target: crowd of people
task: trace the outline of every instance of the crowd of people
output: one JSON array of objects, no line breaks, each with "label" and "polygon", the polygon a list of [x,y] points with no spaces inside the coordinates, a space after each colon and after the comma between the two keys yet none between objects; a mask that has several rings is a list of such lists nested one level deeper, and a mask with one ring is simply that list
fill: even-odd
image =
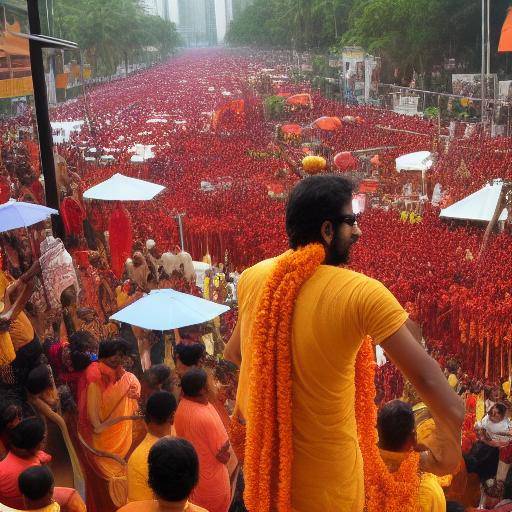
[{"label": "crowd of people", "polygon": [[[64,241],[51,237],[44,225],[2,234],[1,290],[4,296],[0,325],[0,436],[3,459],[0,463],[0,504],[19,510],[109,511],[120,510],[242,510],[242,453],[237,450],[230,418],[236,412],[237,370],[221,356],[236,323],[239,273],[259,260],[277,255],[287,247],[283,196],[268,193],[277,187],[286,195],[298,181],[274,136],[277,121],[267,118],[249,78],[265,67],[264,54],[240,55],[223,51],[197,50],[119,81],[94,87],[84,99],[57,106],[51,117],[64,121],[84,120],[86,100],[88,117],[81,130],[54,150]],[[421,476],[422,511],[480,505],[505,512],[512,499],[507,473],[512,459],[509,448],[512,323],[510,233],[494,235],[480,258],[482,226],[449,224],[439,219],[439,208],[427,204],[414,222],[401,222],[400,211],[389,207],[405,183],[395,171],[395,158],[411,151],[432,150],[436,159],[429,181],[441,185],[445,204],[459,199],[495,178],[509,178],[508,138],[486,139],[477,130],[467,139],[450,139],[448,131],[430,121],[363,106],[350,106],[327,100],[302,83],[277,85],[275,93],[310,92],[313,105],[287,111],[286,122],[307,125],[320,116],[356,117],[361,121],[344,123],[335,131],[313,133],[326,154],[382,147],[373,174],[379,178],[378,200],[356,221],[363,235],[353,251],[350,267],[384,283],[419,326],[429,353],[447,370],[448,383],[464,399],[466,415],[462,430],[463,460],[447,479]],[[416,443],[428,445],[434,418],[391,361],[377,368],[378,426],[382,458],[393,472]],[[156,288],[171,288],[233,306],[232,311],[207,324],[166,332],[153,332],[109,321],[112,314]],[[12,129],[30,121],[23,116],[1,125],[0,197],[43,203],[44,187],[35,143]],[[118,172],[164,185],[166,189],[150,202],[117,203],[83,200],[83,191]],[[225,115],[213,129],[211,116],[232,99],[244,99],[244,112]],[[150,147],[155,156],[134,164],[131,151],[136,144]],[[198,280],[192,260],[205,262],[210,268]],[[185,213],[183,247],[176,215]],[[59,447],[64,446],[65,457],[55,457]]]}]

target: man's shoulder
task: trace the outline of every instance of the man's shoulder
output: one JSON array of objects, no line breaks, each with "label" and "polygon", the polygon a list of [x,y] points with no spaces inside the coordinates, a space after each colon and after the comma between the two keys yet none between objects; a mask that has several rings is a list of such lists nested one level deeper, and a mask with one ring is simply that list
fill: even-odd
[{"label": "man's shoulder", "polygon": [[271,271],[275,264],[276,258],[277,257],[273,257],[259,262],[252,266],[244,270],[240,276],[239,280],[245,280],[248,278],[255,276],[259,276],[267,274]]},{"label": "man's shoulder", "polygon": [[157,503],[159,503],[155,500],[144,500],[142,501],[134,501],[129,503],[118,509],[118,512],[125,512],[154,511],[158,510]]},{"label": "man's shoulder", "polygon": [[207,509],[205,509],[199,506],[189,503],[187,507],[185,508],[185,512],[208,512]]},{"label": "man's shoulder", "polygon": [[357,288],[366,289],[381,288],[385,286],[379,281],[365,274],[346,267],[339,267],[328,265],[321,265],[317,271],[317,277],[323,276],[327,278],[332,285],[338,284],[344,290]]}]

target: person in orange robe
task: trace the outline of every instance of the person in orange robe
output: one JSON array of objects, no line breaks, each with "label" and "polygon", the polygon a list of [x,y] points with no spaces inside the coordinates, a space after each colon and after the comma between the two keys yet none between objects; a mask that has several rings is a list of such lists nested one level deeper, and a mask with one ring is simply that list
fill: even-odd
[{"label": "person in orange robe", "polygon": [[[101,495],[116,493],[116,502],[123,499],[117,493],[122,491],[114,484],[117,480],[122,481],[125,476],[125,458],[132,445],[132,420],[143,418],[134,415],[138,408],[138,400],[140,396],[140,383],[134,375],[123,368],[130,349],[129,344],[120,338],[107,341],[102,341],[99,346],[98,361],[88,366],[78,385],[78,407],[79,411],[78,432],[90,448],[86,457],[94,473],[107,483],[109,490],[103,489],[99,491],[90,487],[94,478],[87,478],[88,495],[88,508],[95,509],[95,501]],[[103,504],[98,510],[105,512],[115,509],[114,500],[109,504]],[[87,477],[91,476],[89,471]]]},{"label": "person in orange robe", "polygon": [[228,470],[226,465],[229,461],[230,444],[226,430],[215,408],[208,400],[208,394],[207,375],[204,369],[197,368],[189,370],[182,378],[181,383],[183,397],[179,403],[175,418],[175,427],[177,436],[186,439],[191,442],[198,454],[200,466],[199,482],[191,497],[192,501],[212,512],[227,512],[229,508],[231,499],[230,483]]},{"label": "person in orange robe", "polygon": [[156,499],[131,502],[119,509],[118,512],[208,512],[207,510],[189,502],[188,499],[199,479],[199,461],[194,447],[187,440],[169,437],[164,437],[156,442],[149,451],[148,460],[148,482]]}]

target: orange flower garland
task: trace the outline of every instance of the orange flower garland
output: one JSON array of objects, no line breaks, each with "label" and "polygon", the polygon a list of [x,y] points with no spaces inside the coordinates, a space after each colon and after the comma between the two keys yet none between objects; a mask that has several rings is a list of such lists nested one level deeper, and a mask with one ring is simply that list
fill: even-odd
[{"label": "orange flower garland", "polygon": [[[276,265],[265,285],[259,307],[252,340],[253,358],[250,379],[247,428],[234,417],[231,424],[232,441],[238,451],[244,448],[245,506],[252,512],[291,512],[292,439],[291,325],[295,302],[302,285],[309,279],[325,258],[324,248],[319,244],[311,244],[296,251],[288,251],[278,258]],[[396,473],[389,472],[379,453],[376,427],[377,409],[374,402],[375,392],[375,365],[372,345],[370,339],[365,339],[358,354],[356,364],[356,415],[360,446],[364,462],[366,501],[366,512],[375,512],[383,510],[390,512],[410,512],[418,510],[419,470],[419,455],[413,452],[405,458]]]},{"label": "orange flower garland", "polygon": [[[283,512],[291,511],[292,426],[291,347],[291,324],[295,301],[302,285],[308,280],[325,258],[324,248],[319,244],[312,244],[293,252],[289,251],[278,258],[275,268],[265,285],[254,329],[253,348],[253,360],[250,383],[244,473],[246,485],[244,497],[247,508],[252,512],[267,512],[273,509]],[[271,486],[277,490],[276,500],[271,494]]]},{"label": "orange flower garland", "polygon": [[416,512],[419,508],[418,496],[420,483],[419,464],[419,453],[411,452],[402,462],[398,470],[394,473],[390,473],[380,454],[378,446],[378,436],[376,428],[377,418],[377,408],[374,401],[376,391],[375,386],[375,365],[371,340],[367,337],[363,342],[358,353],[356,361],[356,417],[360,448],[363,456],[366,502],[366,512],[379,512],[383,510],[387,512]]}]

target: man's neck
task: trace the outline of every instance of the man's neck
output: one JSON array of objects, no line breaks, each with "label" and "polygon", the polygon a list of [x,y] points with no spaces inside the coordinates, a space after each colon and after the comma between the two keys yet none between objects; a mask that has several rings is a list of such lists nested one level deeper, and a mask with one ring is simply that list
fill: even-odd
[{"label": "man's neck", "polygon": [[186,399],[190,401],[204,405],[206,405],[209,403],[208,398],[207,396],[193,397],[185,396]]},{"label": "man's neck", "polygon": [[182,512],[187,510],[188,506],[188,500],[184,500],[179,502],[172,502],[161,499],[158,499],[159,508],[159,512]]},{"label": "man's neck", "polygon": [[170,435],[170,427],[169,423],[166,423],[162,425],[157,424],[149,422],[147,426],[148,433],[155,437],[161,438]]},{"label": "man's neck", "polygon": [[26,504],[27,510],[37,510],[42,509],[51,505],[53,501],[52,499],[44,498],[45,499],[31,501],[33,500],[26,500]]}]

